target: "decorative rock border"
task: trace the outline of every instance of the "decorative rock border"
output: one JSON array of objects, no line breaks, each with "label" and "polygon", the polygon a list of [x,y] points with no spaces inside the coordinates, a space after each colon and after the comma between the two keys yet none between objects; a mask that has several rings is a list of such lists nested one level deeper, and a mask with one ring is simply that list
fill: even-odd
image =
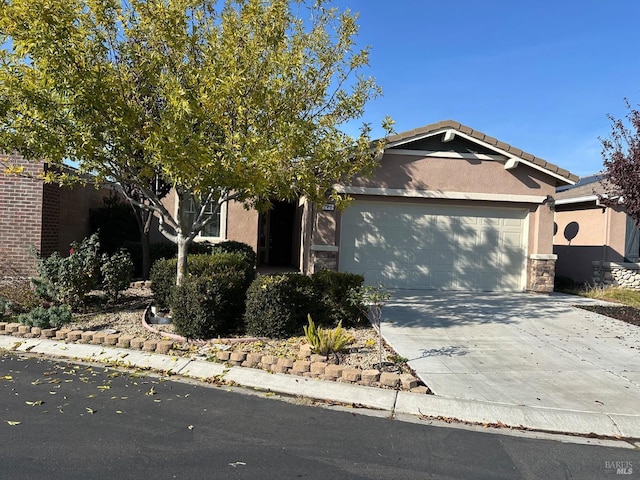
[{"label": "decorative rock border", "polygon": [[593,281],[598,286],[610,286],[621,287],[636,290],[640,290],[640,263],[624,263],[604,262],[592,261],[593,271]]},{"label": "decorative rock border", "polygon": [[[234,352],[223,350],[216,352],[216,360],[229,365],[263,369],[271,372],[295,375],[303,377],[391,389],[405,390],[417,393],[429,394],[429,389],[411,375],[360,369],[331,363],[326,356],[313,354],[309,345],[302,345],[296,359],[252,352]],[[28,327],[18,323],[0,322],[0,335],[10,335],[23,338],[37,338],[54,339],[68,343],[80,343],[110,346],[167,354],[173,350],[174,340],[156,340],[110,331],[88,331],[65,329],[43,329],[36,327]]]}]

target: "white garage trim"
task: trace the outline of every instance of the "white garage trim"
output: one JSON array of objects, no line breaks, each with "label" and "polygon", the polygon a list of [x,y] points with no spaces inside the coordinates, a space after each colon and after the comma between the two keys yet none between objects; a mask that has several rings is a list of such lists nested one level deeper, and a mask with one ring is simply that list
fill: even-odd
[{"label": "white garage trim", "polygon": [[423,198],[453,200],[495,201],[514,203],[527,203],[542,204],[547,198],[546,196],[534,195],[518,195],[504,194],[484,193],[419,190],[361,187],[334,185],[335,190],[339,193],[390,197]]},{"label": "white garage trim", "polygon": [[381,283],[391,288],[485,291],[524,291],[526,283],[529,210],[520,208],[438,205],[414,202],[391,202],[356,200],[341,215],[339,270],[363,274],[367,284]]}]

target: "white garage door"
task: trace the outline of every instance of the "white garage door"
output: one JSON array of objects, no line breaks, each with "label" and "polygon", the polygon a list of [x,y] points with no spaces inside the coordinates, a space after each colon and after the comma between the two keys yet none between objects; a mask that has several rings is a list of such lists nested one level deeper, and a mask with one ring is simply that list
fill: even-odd
[{"label": "white garage door", "polygon": [[386,287],[401,288],[484,291],[519,291],[524,290],[526,237],[525,220],[528,212],[521,209],[501,209],[472,207],[428,206],[421,204],[356,201],[342,215],[340,241],[340,270],[364,274],[367,284],[383,283]]}]

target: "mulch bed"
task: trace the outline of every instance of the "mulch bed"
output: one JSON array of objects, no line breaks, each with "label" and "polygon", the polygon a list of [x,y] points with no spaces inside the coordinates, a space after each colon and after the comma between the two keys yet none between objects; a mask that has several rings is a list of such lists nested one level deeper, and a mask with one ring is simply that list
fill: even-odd
[{"label": "mulch bed", "polygon": [[591,305],[576,305],[576,307],[613,318],[620,320],[633,325],[640,326],[640,309],[628,306],[613,306]]}]

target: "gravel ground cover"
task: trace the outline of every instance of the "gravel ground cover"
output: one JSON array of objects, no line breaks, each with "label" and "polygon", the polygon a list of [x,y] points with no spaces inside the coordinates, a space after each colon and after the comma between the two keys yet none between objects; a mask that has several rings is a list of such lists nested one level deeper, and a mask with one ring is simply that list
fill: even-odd
[{"label": "gravel ground cover", "polygon": [[[151,325],[157,332],[151,332],[143,326],[142,318],[144,311],[153,301],[151,290],[145,286],[133,286],[124,292],[116,306],[102,306],[100,302],[101,292],[97,291],[91,294],[87,313],[76,314],[74,323],[69,326],[73,329],[87,330],[114,330],[118,333],[123,333],[156,340],[167,339],[167,335],[175,333],[172,325]],[[296,358],[301,346],[307,343],[303,335],[282,340],[272,339],[249,340],[243,337],[210,340],[206,342],[175,341],[174,346],[174,353],[180,355],[201,358],[213,357],[217,351],[221,349],[235,351],[254,352],[291,358]],[[329,359],[346,367],[356,367],[364,370],[378,368],[379,360],[378,333],[370,326],[359,328],[350,328],[344,329],[354,337],[354,342],[347,350]],[[383,371],[402,373],[412,373],[406,363],[406,359],[399,357],[393,349],[383,342]]]}]

